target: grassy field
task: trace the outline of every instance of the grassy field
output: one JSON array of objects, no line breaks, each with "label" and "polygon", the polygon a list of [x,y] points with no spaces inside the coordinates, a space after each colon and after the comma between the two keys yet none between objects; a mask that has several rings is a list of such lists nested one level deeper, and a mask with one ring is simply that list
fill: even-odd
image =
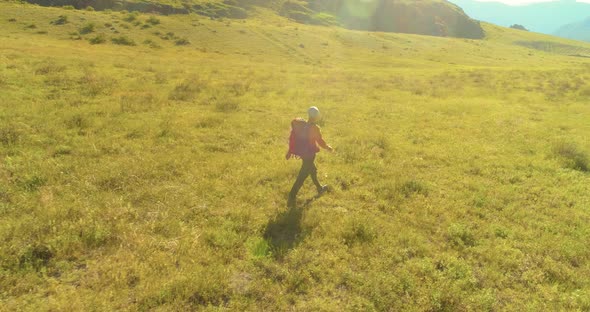
[{"label": "grassy field", "polygon": [[[295,311],[590,311],[590,141],[590,64],[588,44],[484,24],[485,41],[355,31],[295,24],[262,10],[249,20],[213,20],[196,15],[168,16],[68,10],[0,2],[0,293],[0,311],[208,310]],[[322,133],[336,151],[317,155],[321,182],[330,184],[334,191],[312,202],[314,191],[309,180],[300,193],[298,208],[287,210],[286,196],[301,164],[284,160],[291,118],[302,116],[311,104],[323,111]]]}]

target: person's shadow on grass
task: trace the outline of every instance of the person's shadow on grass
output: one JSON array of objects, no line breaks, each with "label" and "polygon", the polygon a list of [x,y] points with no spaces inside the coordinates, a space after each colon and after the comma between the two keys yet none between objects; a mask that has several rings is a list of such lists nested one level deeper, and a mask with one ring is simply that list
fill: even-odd
[{"label": "person's shadow on grass", "polygon": [[282,259],[288,251],[295,247],[298,243],[302,241],[304,237],[302,230],[301,224],[304,208],[309,207],[318,196],[313,197],[308,199],[300,206],[295,205],[280,213],[268,223],[265,229],[264,236],[270,246],[273,256],[278,259]]},{"label": "person's shadow on grass", "polygon": [[303,213],[303,208],[294,206],[289,208],[287,210],[280,213],[272,220],[268,223],[265,230],[264,237],[270,245],[271,252],[275,258],[280,259],[291,249],[296,246],[298,242],[302,240],[301,233],[301,221]]}]

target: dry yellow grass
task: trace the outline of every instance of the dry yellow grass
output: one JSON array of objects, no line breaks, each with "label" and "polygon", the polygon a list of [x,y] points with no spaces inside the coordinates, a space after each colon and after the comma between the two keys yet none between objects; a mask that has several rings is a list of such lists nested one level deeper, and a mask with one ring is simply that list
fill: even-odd
[{"label": "dry yellow grass", "polygon": [[[160,24],[141,29],[150,16],[138,14],[139,26],[126,22],[122,13],[71,11],[0,2],[0,307],[5,310],[308,310],[449,311],[590,310],[589,187],[588,167],[589,63],[586,58],[567,56],[584,52],[590,45],[486,25],[488,39],[480,41],[351,31],[294,24],[263,11],[255,18],[243,21],[206,19],[198,16],[159,16]],[[296,210],[286,210],[286,196],[300,164],[283,160],[291,117],[301,116],[312,103],[324,111],[323,132],[337,153],[317,156],[322,180],[332,185],[335,191]],[[553,42],[557,48],[545,51],[529,49],[518,42]],[[115,45],[110,38],[124,36],[136,42],[136,46]],[[303,186],[301,200],[313,197],[313,188]],[[88,40],[103,33],[106,42],[92,45]],[[88,22],[95,25],[92,33],[77,34]],[[65,25],[49,24],[61,15],[68,15]],[[186,39],[191,44],[176,46],[174,38]]]}]

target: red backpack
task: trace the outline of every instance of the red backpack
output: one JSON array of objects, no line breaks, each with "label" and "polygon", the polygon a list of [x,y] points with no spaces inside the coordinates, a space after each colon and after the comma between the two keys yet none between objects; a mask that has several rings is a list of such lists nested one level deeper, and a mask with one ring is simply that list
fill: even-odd
[{"label": "red backpack", "polygon": [[309,154],[310,150],[309,137],[309,133],[310,125],[302,118],[294,118],[291,123],[291,131],[289,141],[289,153],[299,157],[302,157]]}]

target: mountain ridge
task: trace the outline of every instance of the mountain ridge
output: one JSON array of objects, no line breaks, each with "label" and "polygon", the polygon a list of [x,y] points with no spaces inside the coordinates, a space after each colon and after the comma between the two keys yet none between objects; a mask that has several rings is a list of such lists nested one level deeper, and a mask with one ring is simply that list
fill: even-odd
[{"label": "mountain ridge", "polygon": [[565,25],[559,28],[555,33],[556,36],[577,40],[588,41],[590,42],[590,16],[584,20],[579,22],[578,22]]},{"label": "mountain ridge", "polygon": [[549,34],[553,34],[562,26],[577,21],[582,20],[587,17],[590,11],[590,4],[578,2],[574,0],[564,0],[531,4],[522,6],[512,6],[497,2],[480,2],[472,0],[451,0],[451,2],[461,7],[470,16],[475,19],[492,23],[506,27],[513,24],[519,24],[524,26],[531,31]]},{"label": "mountain ridge", "polygon": [[395,0],[380,0],[369,2],[348,2],[340,0],[308,0],[304,1],[292,0],[282,1],[262,0],[248,0],[198,1],[176,2],[150,1],[140,2],[108,0],[93,1],[83,0],[26,0],[27,2],[44,6],[72,6],[78,9],[83,9],[90,6],[97,10],[118,10],[137,11],[147,13],[153,12],[166,15],[195,13],[213,18],[246,18],[255,11],[257,7],[269,8],[278,14],[304,24],[329,25],[341,26],[348,29],[408,33],[445,37],[456,37],[474,39],[482,39],[485,35],[483,29],[478,21],[471,18],[459,7],[445,0],[421,0],[417,1]]}]

